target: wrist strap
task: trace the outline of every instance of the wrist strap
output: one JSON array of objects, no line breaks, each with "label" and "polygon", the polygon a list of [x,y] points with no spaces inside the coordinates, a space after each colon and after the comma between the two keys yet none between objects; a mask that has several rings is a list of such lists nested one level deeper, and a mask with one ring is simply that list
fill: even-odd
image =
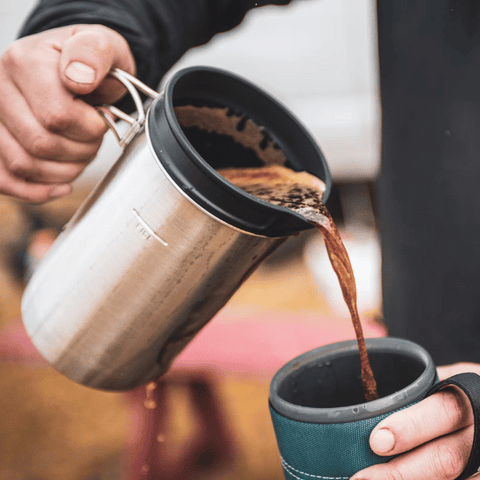
[{"label": "wrist strap", "polygon": [[469,372],[455,375],[435,384],[434,386],[430,388],[426,395],[429,396],[449,386],[455,386],[461,389],[466,395],[471,403],[474,419],[474,435],[472,447],[469,459],[465,468],[461,475],[456,478],[456,480],[463,480],[468,478],[474,474],[480,471],[480,447],[479,443],[480,439],[480,376],[474,373]]}]

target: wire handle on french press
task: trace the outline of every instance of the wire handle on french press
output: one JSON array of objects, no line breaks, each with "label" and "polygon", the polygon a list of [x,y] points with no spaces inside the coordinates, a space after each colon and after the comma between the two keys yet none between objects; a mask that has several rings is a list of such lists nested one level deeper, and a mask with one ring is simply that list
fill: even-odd
[{"label": "wire handle on french press", "polygon": [[[138,114],[137,118],[132,117],[113,105],[102,105],[97,110],[105,120],[108,126],[114,134],[120,146],[124,148],[139,131],[145,123],[146,115],[143,103],[137,89],[148,96],[154,99],[160,94],[149,87],[132,75],[119,69],[113,69],[108,74],[116,79],[124,85],[130,94],[134,102]],[[108,110],[116,117],[128,123],[131,126],[122,134],[115,123],[110,116],[106,114],[104,110]]]}]

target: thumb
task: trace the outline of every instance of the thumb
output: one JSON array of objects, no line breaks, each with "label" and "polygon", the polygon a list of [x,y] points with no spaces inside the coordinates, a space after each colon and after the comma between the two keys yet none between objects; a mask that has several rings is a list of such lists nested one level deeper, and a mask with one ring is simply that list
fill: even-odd
[{"label": "thumb", "polygon": [[94,98],[106,102],[112,102],[119,99],[125,92],[124,87],[112,79],[105,78],[112,68],[119,68],[133,74],[135,73],[135,62],[127,42],[120,34],[106,27],[100,26],[76,26],[71,35],[62,45],[60,60],[60,75],[62,82],[66,88],[76,95],[88,95],[95,91]]}]

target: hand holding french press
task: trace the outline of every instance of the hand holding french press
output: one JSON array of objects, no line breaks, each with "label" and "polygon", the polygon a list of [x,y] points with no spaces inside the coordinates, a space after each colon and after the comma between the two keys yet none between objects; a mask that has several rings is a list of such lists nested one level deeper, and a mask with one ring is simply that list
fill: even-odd
[{"label": "hand holding french press", "polygon": [[71,189],[70,184],[84,169],[97,153],[107,128],[105,123],[94,107],[85,101],[87,94],[89,102],[115,102],[126,92],[120,83],[106,77],[110,69],[118,67],[130,73],[135,73],[135,63],[128,44],[120,34],[106,27],[97,25],[76,25],[51,30],[17,40],[0,56],[0,192],[30,202],[42,202],[68,194]]}]

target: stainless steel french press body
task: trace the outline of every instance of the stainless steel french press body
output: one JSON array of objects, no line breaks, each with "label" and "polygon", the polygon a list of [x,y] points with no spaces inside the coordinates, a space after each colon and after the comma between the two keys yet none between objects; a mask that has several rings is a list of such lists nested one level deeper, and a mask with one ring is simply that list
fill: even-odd
[{"label": "stainless steel french press body", "polygon": [[[207,322],[217,313],[254,269],[290,235],[311,227],[304,219],[290,211],[257,199],[235,187],[218,174],[217,168],[243,165],[244,149],[235,152],[235,143],[227,138],[226,147],[214,147],[223,141],[221,135],[201,130],[192,136],[180,125],[175,110],[177,106],[193,105],[199,108],[227,108],[227,114],[253,119],[270,142],[283,151],[291,169],[308,171],[322,179],[329,190],[330,176],[323,155],[309,134],[286,108],[256,86],[232,73],[209,67],[195,67],[182,70],[173,75],[160,95],[123,71],[115,70],[111,74],[126,86],[136,106],[137,114],[133,117],[112,106],[107,107],[113,114],[127,122],[130,127],[124,133],[105,115],[124,150],[117,162],[99,183],[66,226],[30,280],[23,297],[22,314],[26,329],[36,347],[55,369],[77,382],[104,390],[126,390],[156,379],[166,371],[175,357]],[[146,112],[139,91],[153,99]]]}]

